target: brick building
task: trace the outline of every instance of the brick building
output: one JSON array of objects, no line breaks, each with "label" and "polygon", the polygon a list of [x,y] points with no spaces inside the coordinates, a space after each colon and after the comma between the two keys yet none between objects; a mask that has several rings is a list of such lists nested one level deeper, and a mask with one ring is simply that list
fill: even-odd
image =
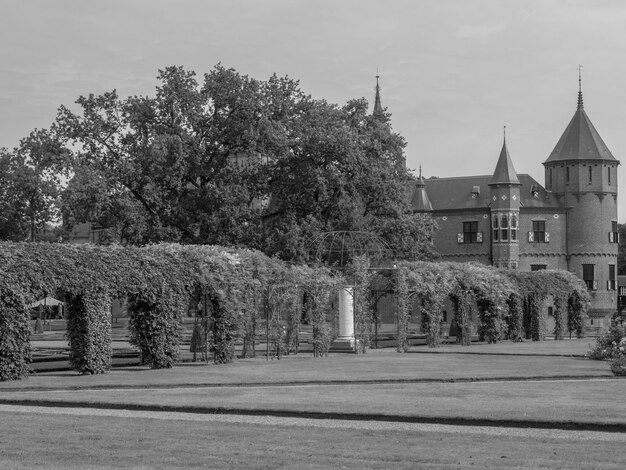
[{"label": "brick building", "polygon": [[505,139],[492,175],[425,179],[421,175],[409,190],[414,211],[432,214],[440,227],[435,239],[435,247],[445,261],[475,261],[490,265],[523,270],[558,269],[568,270],[580,276],[586,283],[592,299],[589,314],[592,326],[605,327],[617,308],[617,264],[618,242],[617,213],[617,170],[619,163],[611,153],[584,110],[582,92],[579,88],[577,107],[573,117],[545,162],[545,185],[541,184],[528,175],[516,173]]}]

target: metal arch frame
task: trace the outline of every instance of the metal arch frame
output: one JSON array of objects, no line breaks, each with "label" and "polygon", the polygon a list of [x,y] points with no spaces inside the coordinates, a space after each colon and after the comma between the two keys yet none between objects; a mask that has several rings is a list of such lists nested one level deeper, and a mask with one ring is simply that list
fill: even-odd
[{"label": "metal arch frame", "polygon": [[[384,256],[384,254],[391,254],[393,250],[385,240],[380,237],[369,232],[359,231],[331,231],[329,232],[324,232],[310,239],[305,245],[309,258],[324,264],[330,265],[333,255],[339,255],[339,269],[344,269],[349,254],[352,257],[356,255],[367,254],[378,254]],[[326,260],[322,259],[324,254],[326,255]],[[324,244],[328,244],[327,248]]]}]

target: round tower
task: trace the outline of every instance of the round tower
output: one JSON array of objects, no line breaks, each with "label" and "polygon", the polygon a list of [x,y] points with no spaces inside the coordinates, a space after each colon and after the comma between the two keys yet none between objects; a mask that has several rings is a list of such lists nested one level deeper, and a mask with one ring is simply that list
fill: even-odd
[{"label": "round tower", "polygon": [[569,124],[545,163],[545,187],[557,197],[562,205],[568,208],[566,233],[568,270],[578,275],[586,284],[592,299],[589,313],[591,326],[603,327],[607,325],[616,308],[618,235],[617,220],[617,169],[620,162],[614,158],[585,112],[579,74],[579,85],[577,109]]}]

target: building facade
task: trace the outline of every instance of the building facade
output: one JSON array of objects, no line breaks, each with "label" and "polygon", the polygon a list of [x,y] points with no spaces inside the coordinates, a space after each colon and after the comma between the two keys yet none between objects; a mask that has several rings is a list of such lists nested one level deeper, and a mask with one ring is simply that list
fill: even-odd
[{"label": "building facade", "polygon": [[524,270],[561,269],[577,274],[586,284],[591,296],[590,317],[592,326],[605,327],[617,308],[617,258],[619,237],[617,223],[617,170],[620,162],[613,156],[584,111],[582,92],[579,88],[576,112],[544,164],[545,181],[543,186],[530,176],[516,173],[505,139],[492,175],[448,178],[419,178],[410,190],[413,209],[417,212],[430,213],[436,220],[440,228],[433,243],[444,260],[461,262],[472,261],[500,267]]}]

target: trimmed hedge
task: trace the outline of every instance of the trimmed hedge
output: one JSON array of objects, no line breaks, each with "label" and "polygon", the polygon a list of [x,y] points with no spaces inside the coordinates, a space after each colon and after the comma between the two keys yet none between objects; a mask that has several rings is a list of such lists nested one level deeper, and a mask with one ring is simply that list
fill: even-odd
[{"label": "trimmed hedge", "polygon": [[98,374],[105,373],[110,369],[112,360],[111,335],[111,298],[102,287],[95,286],[91,289],[81,294],[69,295],[67,299],[68,314],[67,327],[67,333],[70,349],[69,359],[72,367],[81,374]]},{"label": "trimmed hedge", "polygon": [[[215,362],[221,363],[233,361],[235,340],[245,335],[253,341],[255,324],[261,302],[260,295],[267,286],[278,284],[293,286],[294,290],[305,289],[314,297],[315,318],[324,319],[330,300],[330,293],[340,278],[332,278],[329,270],[305,267],[295,268],[257,252],[210,246],[186,246],[168,244],[134,247],[0,242],[0,276],[3,280],[0,309],[3,313],[0,331],[7,346],[3,351],[0,372],[2,380],[24,376],[29,353],[28,336],[28,311],[24,306],[51,291],[67,301],[69,308],[68,334],[71,364],[81,374],[105,373],[111,366],[110,306],[111,298],[127,297],[129,301],[130,327],[130,341],[140,349],[143,362],[154,368],[170,368],[177,359],[182,336],[182,315],[187,312],[192,297],[208,299],[207,311],[212,315],[211,330],[208,335]],[[326,352],[333,335],[326,331],[320,320],[313,339],[319,344],[315,353]],[[297,328],[297,322],[291,321],[291,328]]]},{"label": "trimmed hedge", "polygon": [[17,380],[27,376],[29,372],[30,349],[29,312],[21,292],[15,287],[15,283],[8,276],[2,275],[0,281],[0,381]]},{"label": "trimmed hedge", "polygon": [[[313,350],[316,357],[327,355],[334,334],[329,322],[331,300],[338,287],[347,281],[327,268],[288,265],[257,252],[212,246],[185,246],[170,244],[135,247],[0,242],[0,340],[0,380],[20,378],[26,374],[29,357],[28,304],[50,292],[61,294],[69,304],[68,336],[71,348],[70,363],[81,374],[105,373],[111,366],[110,298],[128,297],[129,301],[131,343],[139,347],[144,362],[154,368],[171,367],[176,360],[182,338],[181,321],[193,298],[206,299],[205,309],[212,319],[203,324],[212,330],[199,332],[203,338],[208,336],[215,363],[233,361],[235,340],[242,337],[253,344],[257,319],[267,308],[293,312],[287,316],[287,331],[276,336],[281,345],[294,342],[302,309],[306,309],[313,329]],[[479,335],[489,342],[498,342],[507,335],[516,342],[526,336],[539,341],[548,333],[541,306],[550,295],[555,303],[555,338],[562,339],[567,314],[567,328],[579,336],[583,334],[589,297],[585,285],[573,274],[563,271],[523,272],[497,269],[479,264],[406,262],[386,274],[398,295],[399,340],[398,351],[408,351],[409,299],[416,295],[429,347],[441,345],[444,302],[450,297],[455,305],[456,334],[462,344],[469,344],[473,319],[479,318]],[[365,293],[364,285],[382,277],[369,275],[366,259],[353,269],[357,297],[355,317],[357,334],[366,350],[374,318],[372,302]],[[287,294],[265,299],[268,286],[281,286]]]},{"label": "trimmed hedge", "polygon": [[[475,263],[441,263],[413,262],[400,265],[407,271],[408,295],[417,295],[421,309],[422,327],[430,347],[438,347],[442,341],[442,312],[446,299],[450,298],[454,306],[455,314],[452,327],[459,343],[469,346],[472,321],[478,316],[479,338],[492,344],[508,337],[515,342],[525,339],[543,340],[548,333],[546,315],[542,307],[548,296],[553,299],[555,306],[555,339],[562,339],[565,328],[566,313],[568,328],[579,336],[583,334],[589,300],[588,292],[583,282],[573,274],[565,271],[548,271],[526,272],[500,269]],[[405,337],[405,324],[401,322],[400,340]]]}]

